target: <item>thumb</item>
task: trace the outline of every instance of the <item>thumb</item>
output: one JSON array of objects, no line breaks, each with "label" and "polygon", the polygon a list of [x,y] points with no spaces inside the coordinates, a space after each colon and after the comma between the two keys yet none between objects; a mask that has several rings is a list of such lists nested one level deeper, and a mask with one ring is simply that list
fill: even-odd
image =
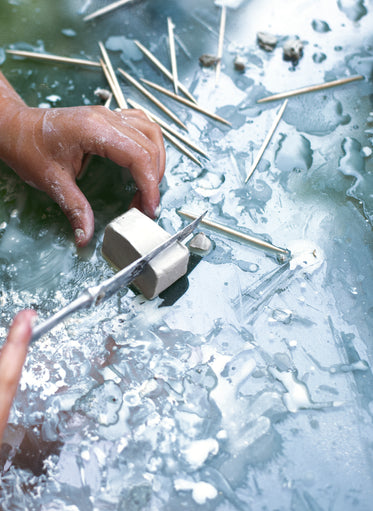
[{"label": "thumb", "polygon": [[94,217],[92,209],[87,199],[77,185],[74,178],[68,175],[61,175],[59,179],[55,180],[50,190],[47,190],[48,195],[58,204],[68,219],[74,232],[75,242],[78,247],[85,247],[93,237],[94,229]]}]

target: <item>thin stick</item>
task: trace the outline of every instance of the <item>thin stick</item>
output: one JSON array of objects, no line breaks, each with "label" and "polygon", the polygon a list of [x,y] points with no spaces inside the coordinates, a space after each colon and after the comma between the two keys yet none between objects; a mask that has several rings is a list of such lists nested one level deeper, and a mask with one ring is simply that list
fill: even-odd
[{"label": "thin stick", "polygon": [[[181,136],[169,126],[142,106],[133,101],[129,99],[128,102],[133,108],[141,109],[147,116],[151,121],[156,122],[160,125],[160,128],[164,137],[171,141],[178,149],[186,155],[193,161],[197,164],[202,167],[201,163],[187,148],[179,143],[176,139],[174,135],[181,139]],[[166,125],[167,127],[162,126],[162,124]]]},{"label": "thin stick", "polygon": [[122,109],[127,108],[127,104],[120,86],[115,73],[108,54],[102,42],[101,41],[98,43],[106,66],[111,78],[112,86],[111,84],[112,91],[115,97],[119,107]]},{"label": "thin stick", "polygon": [[223,53],[223,48],[224,38],[226,19],[226,6],[224,5],[222,6],[221,15],[219,32],[218,49],[217,56],[216,73],[215,82],[217,85],[220,75],[221,65],[221,61]]},{"label": "thin stick", "polygon": [[280,93],[257,100],[257,103],[263,103],[273,101],[290,97],[297,95],[322,90],[333,87],[346,84],[352,82],[364,79],[364,76],[360,75],[350,77],[336,80],[315,85],[308,86],[290,91]]},{"label": "thin stick", "polygon": [[201,167],[203,167],[201,163],[186,147],[179,143],[175,137],[169,133],[166,129],[162,128],[161,128],[163,135],[168,139],[181,151],[185,154],[197,164]]},{"label": "thin stick", "polygon": [[[201,222],[207,226],[229,235],[236,237],[244,241],[263,249],[273,251],[288,257],[290,256],[290,250],[279,247],[255,237],[247,235],[241,232],[218,223],[212,221],[204,217]],[[179,209],[178,213],[183,216],[192,219],[199,217],[193,213],[180,210]]]},{"label": "thin stick", "polygon": [[[109,71],[109,70],[106,65],[102,59],[100,59],[101,64],[103,72],[104,72],[106,79],[115,98],[119,107],[121,108],[120,105],[121,99],[119,95],[115,84]],[[123,108],[127,108],[127,105],[124,107]]]},{"label": "thin stick", "polygon": [[76,64],[86,66],[100,67],[100,64],[98,62],[81,59],[75,58],[66,57],[50,54],[33,52],[27,51],[15,50],[11,50],[7,49],[6,52],[13,55],[32,58],[40,60],[54,61],[59,62],[65,63]]},{"label": "thin stick", "polygon": [[[136,45],[149,60],[168,78],[173,82],[173,75],[151,52],[138,41],[134,39],[134,42]],[[184,95],[188,97],[192,102],[197,103],[195,99],[188,90],[182,83],[178,82],[178,88],[182,91]]]},{"label": "thin stick", "polygon": [[184,123],[171,111],[165,106],[154,96],[146,89],[135,79],[123,70],[124,69],[119,68],[118,71],[132,84],[155,104],[165,113],[170,117],[179,125],[184,129],[188,131]]},{"label": "thin stick", "polygon": [[170,97],[189,107],[194,109],[212,118],[227,125],[231,126],[231,123],[219,116],[204,109],[198,105],[184,98],[177,95],[153,82],[149,81],[145,79],[142,79],[142,82],[155,89],[160,92],[161,92]]},{"label": "thin stick", "polygon": [[169,132],[174,136],[208,159],[210,159],[208,155],[201,149],[186,137],[182,135],[171,126],[164,121],[159,117],[151,112],[141,105],[134,101],[128,98],[128,104],[132,107],[137,109],[141,109],[150,119],[160,125],[161,128],[163,128]]},{"label": "thin stick", "polygon": [[115,2],[114,2],[103,8],[99,9],[88,15],[83,18],[83,21],[88,21],[93,19],[99,16],[107,13],[133,0],[120,0]]},{"label": "thin stick", "polygon": [[287,105],[289,99],[286,99],[283,103],[275,118],[271,127],[257,155],[245,180],[245,184],[247,182],[255,170],[262,156],[272,137],[281,119]]},{"label": "thin stick", "polygon": [[170,17],[167,18],[168,30],[169,44],[171,64],[174,88],[176,94],[178,94],[178,79],[177,66],[175,46],[174,33],[173,28],[174,30],[174,25]]}]

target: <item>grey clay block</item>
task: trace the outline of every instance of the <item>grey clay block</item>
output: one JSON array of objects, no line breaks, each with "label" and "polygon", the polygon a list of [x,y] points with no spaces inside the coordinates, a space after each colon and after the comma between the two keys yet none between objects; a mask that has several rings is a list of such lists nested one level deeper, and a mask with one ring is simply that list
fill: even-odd
[{"label": "grey clay block", "polygon": [[[102,251],[103,256],[113,265],[120,270],[138,258],[146,254],[151,250],[169,238],[170,234],[148,217],[133,207],[124,214],[113,220],[105,229]],[[186,273],[189,259],[189,251],[182,243],[177,243],[165,250],[151,261],[146,269],[133,283],[147,299],[152,299],[172,284]]]}]

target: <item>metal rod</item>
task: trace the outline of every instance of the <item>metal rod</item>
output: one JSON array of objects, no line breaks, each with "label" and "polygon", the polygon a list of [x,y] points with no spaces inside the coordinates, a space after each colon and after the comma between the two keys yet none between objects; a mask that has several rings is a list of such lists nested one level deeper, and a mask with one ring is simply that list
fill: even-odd
[{"label": "metal rod", "polygon": [[[133,40],[136,45],[149,60],[168,78],[173,82],[173,75],[150,51],[137,40]],[[178,83],[178,87],[183,94],[189,98],[192,102],[197,103],[195,99],[185,86],[179,81]]]},{"label": "metal rod", "polygon": [[183,240],[193,232],[206,213],[205,211],[203,214],[185,227],[162,243],[157,246],[144,256],[140,257],[108,279],[96,286],[91,287],[85,290],[82,295],[42,323],[32,329],[31,343],[53,328],[68,316],[77,311],[89,307],[93,305],[97,306],[112,296],[123,287],[129,284],[144,271],[148,263],[152,260],[159,254],[175,243]]},{"label": "metal rod", "polygon": [[174,33],[174,25],[171,18],[169,17],[167,18],[168,30],[169,44],[170,54],[171,66],[175,93],[178,94],[178,77],[177,66],[175,46]]},{"label": "metal rod", "polygon": [[170,91],[162,87],[155,83],[145,79],[141,79],[141,81],[149,86],[162,93],[191,108],[212,118],[227,125],[231,126],[231,123],[223,118],[202,108],[202,107],[182,97],[177,95]]},{"label": "metal rod", "polygon": [[27,51],[15,50],[6,50],[7,53],[17,56],[34,58],[34,59],[51,61],[81,65],[85,66],[100,67],[100,63],[93,61],[86,60],[82,59],[60,56],[52,54],[40,53]]},{"label": "metal rod", "polygon": [[219,80],[221,68],[221,61],[223,53],[223,48],[224,38],[226,19],[226,6],[224,5],[222,6],[221,15],[219,33],[218,48],[217,57],[216,72],[215,83],[217,84]]},{"label": "metal rod", "polygon": [[137,109],[141,109],[152,121],[160,125],[161,128],[163,128],[190,147],[205,157],[205,158],[210,159],[207,153],[200,148],[186,137],[181,134],[155,114],[154,114],[141,105],[134,101],[128,98],[128,104],[132,107]]},{"label": "metal rod", "polygon": [[[247,235],[237,230],[228,227],[210,220],[206,218],[201,219],[201,223],[216,230],[235,237],[263,249],[272,251],[283,255],[289,257],[291,252],[287,249],[279,247],[255,237]],[[178,213],[183,216],[190,219],[194,219],[199,216],[192,213],[181,210],[179,210]]]},{"label": "metal rod", "polygon": [[184,129],[188,131],[184,123],[171,111],[144,87],[135,79],[123,70],[124,69],[118,68],[119,71],[124,77],[127,80],[132,84],[149,99],[155,104],[165,113],[170,117],[179,125]]},{"label": "metal rod", "polygon": [[120,108],[123,109],[127,108],[127,104],[120,86],[112,65],[108,54],[102,42],[101,41],[98,43],[105,63],[111,78],[112,84],[109,81],[109,85],[111,85],[112,91]]},{"label": "metal rod", "polygon": [[133,0],[121,0],[111,3],[107,6],[97,10],[83,18],[83,21],[88,21],[93,19],[99,16],[107,13]]},{"label": "metal rod", "polygon": [[315,85],[308,86],[290,91],[280,93],[257,100],[257,103],[263,103],[273,101],[290,97],[306,93],[322,90],[333,87],[345,84],[364,79],[364,76],[360,75],[350,77],[336,80]]},{"label": "metal rod", "polygon": [[289,99],[286,99],[283,103],[275,118],[271,127],[253,163],[249,172],[246,177],[245,184],[249,179],[255,170],[261,158],[271,139],[281,119],[287,105]]}]

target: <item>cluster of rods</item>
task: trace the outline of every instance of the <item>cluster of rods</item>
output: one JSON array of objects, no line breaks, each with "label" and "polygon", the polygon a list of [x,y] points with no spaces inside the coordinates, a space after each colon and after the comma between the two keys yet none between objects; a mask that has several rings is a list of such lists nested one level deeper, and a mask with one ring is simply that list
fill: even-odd
[{"label": "cluster of rods", "polygon": [[[97,67],[102,69],[112,92],[104,105],[109,108],[113,95],[120,109],[131,107],[142,110],[151,120],[159,125],[165,138],[197,164],[202,167],[201,161],[185,146],[188,146],[209,160],[207,153],[161,118],[133,100],[125,98],[108,54],[102,42],[98,42],[101,54],[100,62],[85,59],[65,57],[51,54],[8,49],[7,53],[18,56],[85,66]],[[160,62],[154,54],[137,40],[133,40],[137,47],[173,84],[174,92],[146,79],[141,79],[142,83],[122,69],[118,68],[120,75],[130,83],[175,122],[178,126],[188,132],[186,125],[166,106],[147,89],[143,84],[217,121],[229,126],[231,125],[229,121],[201,107],[186,87],[179,81],[177,67],[174,32],[175,26],[170,17],[167,18],[171,71]],[[326,82],[268,96],[257,100],[258,104],[280,100],[284,100],[276,115],[270,128],[246,176],[245,183],[250,179],[266,149],[283,115],[288,102],[288,98],[302,94],[318,91],[364,79],[363,75],[358,75]],[[201,222],[215,229],[220,230],[262,248],[271,250],[284,257],[289,255],[288,251],[258,239],[212,222],[205,218]],[[215,71],[215,84],[219,81],[223,51],[226,20],[226,6],[222,5],[221,11]],[[83,21],[90,21],[126,4],[134,0],[119,0],[85,17]],[[183,215],[190,218],[197,218],[194,214],[178,211]]]}]

